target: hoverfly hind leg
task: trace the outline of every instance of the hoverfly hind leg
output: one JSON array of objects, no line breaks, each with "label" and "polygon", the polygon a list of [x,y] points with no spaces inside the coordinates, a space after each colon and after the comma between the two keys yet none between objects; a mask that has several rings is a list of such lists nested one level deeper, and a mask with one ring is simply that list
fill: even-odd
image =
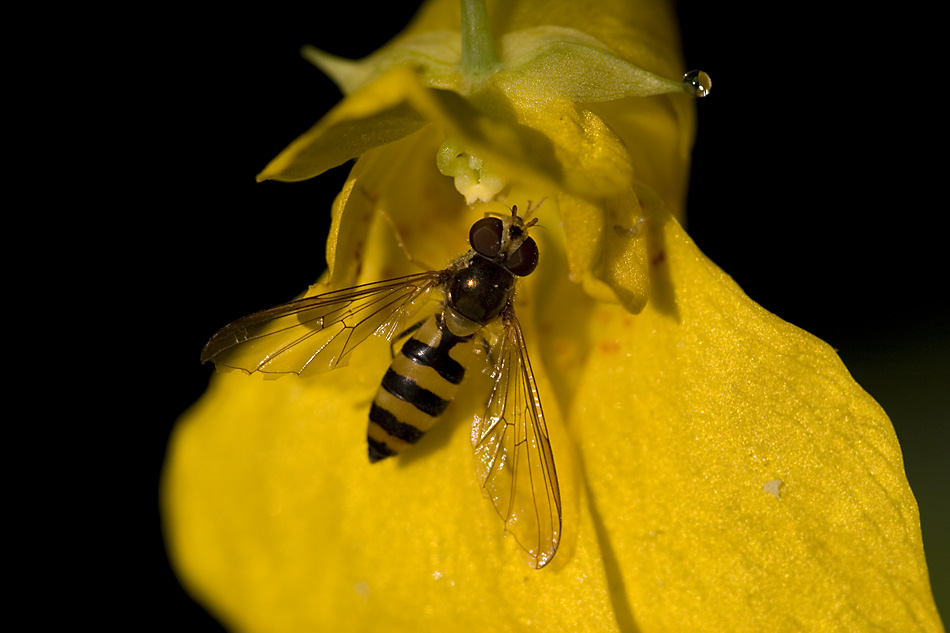
[{"label": "hoverfly hind leg", "polygon": [[414,257],[406,245],[398,226],[393,218],[384,210],[382,206],[376,206],[376,210],[387,224],[391,231],[398,247],[401,250],[407,261],[425,270],[436,270],[437,268]]}]

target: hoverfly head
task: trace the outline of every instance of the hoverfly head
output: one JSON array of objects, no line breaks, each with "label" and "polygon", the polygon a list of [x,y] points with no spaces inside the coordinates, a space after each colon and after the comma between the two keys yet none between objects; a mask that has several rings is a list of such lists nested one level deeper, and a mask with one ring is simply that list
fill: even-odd
[{"label": "hoverfly head", "polygon": [[541,204],[532,206],[529,202],[529,208],[525,216],[519,216],[516,205],[511,208],[511,216],[496,217],[490,214],[476,222],[470,230],[469,240],[473,250],[479,254],[498,263],[514,275],[521,277],[531,274],[538,264],[539,254],[537,243],[528,234],[528,229],[537,224],[538,217],[525,221]]}]

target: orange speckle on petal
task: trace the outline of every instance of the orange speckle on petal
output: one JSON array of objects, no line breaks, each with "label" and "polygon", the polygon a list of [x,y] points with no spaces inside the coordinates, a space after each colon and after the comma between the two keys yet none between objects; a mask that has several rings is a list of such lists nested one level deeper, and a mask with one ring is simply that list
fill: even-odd
[{"label": "orange speckle on petal", "polygon": [[618,354],[620,350],[620,342],[617,340],[607,340],[599,343],[598,347],[601,353],[608,355]]}]

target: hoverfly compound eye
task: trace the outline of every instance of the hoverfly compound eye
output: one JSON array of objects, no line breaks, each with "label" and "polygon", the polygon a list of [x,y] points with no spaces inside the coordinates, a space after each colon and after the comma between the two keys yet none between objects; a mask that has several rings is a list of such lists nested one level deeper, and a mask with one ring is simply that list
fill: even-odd
[{"label": "hoverfly compound eye", "polygon": [[517,276],[525,276],[531,274],[537,266],[539,258],[539,251],[536,243],[532,238],[528,237],[524,241],[515,251],[508,256],[505,263],[505,267],[513,274]]},{"label": "hoverfly compound eye", "polygon": [[469,241],[473,249],[478,253],[489,258],[494,258],[499,255],[501,248],[501,244],[504,225],[501,219],[493,217],[485,217],[475,223],[470,230]]}]

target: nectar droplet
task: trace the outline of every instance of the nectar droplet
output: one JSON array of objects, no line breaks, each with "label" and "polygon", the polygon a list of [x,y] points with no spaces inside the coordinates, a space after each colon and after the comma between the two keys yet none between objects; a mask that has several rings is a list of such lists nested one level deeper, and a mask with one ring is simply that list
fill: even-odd
[{"label": "nectar droplet", "polygon": [[699,70],[693,70],[684,74],[683,81],[687,91],[694,96],[698,98],[707,96],[711,90],[711,78],[706,72]]}]

